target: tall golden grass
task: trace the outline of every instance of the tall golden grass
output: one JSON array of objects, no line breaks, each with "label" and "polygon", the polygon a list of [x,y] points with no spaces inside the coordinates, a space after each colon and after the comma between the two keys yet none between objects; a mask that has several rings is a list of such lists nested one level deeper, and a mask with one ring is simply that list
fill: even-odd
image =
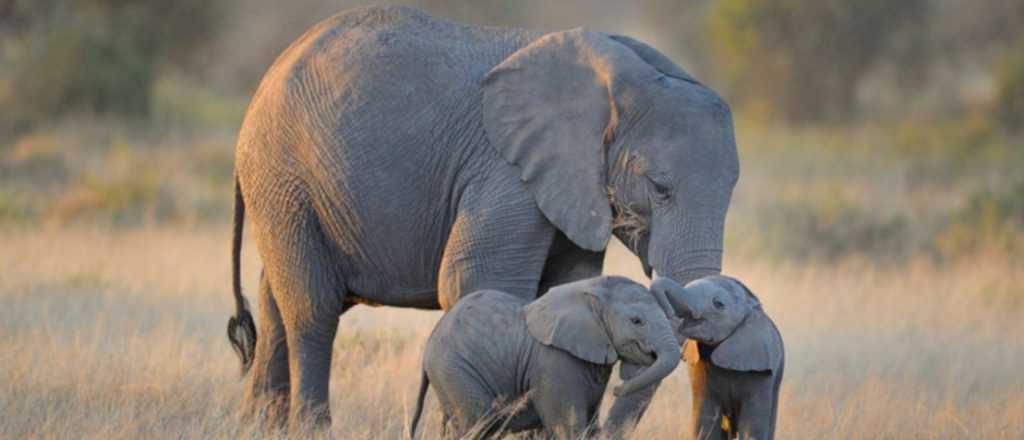
[{"label": "tall golden grass", "polygon": [[[157,226],[130,229],[13,227],[0,230],[0,438],[197,438],[280,437],[282,433],[261,433],[240,422],[236,413],[243,390],[236,359],[226,341],[223,328],[230,311],[227,228]],[[758,293],[786,339],[788,364],[782,391],[778,438],[1024,438],[1024,303],[1024,264],[999,255],[980,254],[941,266],[923,257],[892,267],[865,260],[848,259],[834,264],[781,262],[742,256],[726,258],[725,271],[741,277]],[[334,437],[350,439],[405,438],[417,388],[421,347],[439,313],[360,306],[344,316],[336,343],[331,389]],[[685,369],[681,368],[666,380],[634,438],[678,438],[687,434],[691,405]],[[637,262],[618,246],[609,254],[609,272],[642,278]],[[427,439],[440,435],[437,403],[429,396],[421,431]],[[251,300],[260,263],[253,249],[245,247],[244,281]]]}]

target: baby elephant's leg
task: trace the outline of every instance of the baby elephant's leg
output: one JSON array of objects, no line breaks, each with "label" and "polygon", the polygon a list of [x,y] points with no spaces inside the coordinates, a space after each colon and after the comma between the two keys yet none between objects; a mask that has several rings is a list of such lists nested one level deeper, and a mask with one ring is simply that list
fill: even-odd
[{"label": "baby elephant's leg", "polygon": [[594,434],[593,430],[596,427],[594,423],[595,405],[585,399],[570,394],[564,396],[556,402],[552,399],[534,400],[534,404],[548,432],[556,438],[586,438]]},{"label": "baby elephant's leg", "polygon": [[698,362],[689,366],[689,374],[691,386],[693,407],[692,414],[692,434],[694,439],[701,440],[719,440],[725,437],[722,428],[723,413],[721,404],[713,395],[709,394],[708,373],[708,365],[703,362]]},{"label": "baby elephant's leg", "polygon": [[607,373],[603,379],[596,377],[581,369],[579,361],[569,358],[567,354],[563,360],[567,361],[547,370],[555,373],[538,378],[531,396],[531,402],[547,431],[556,438],[578,438],[592,436],[596,423],[596,417],[607,380]]},{"label": "baby elephant's leg", "polygon": [[487,430],[486,420],[491,412],[495,397],[481,384],[477,383],[469,377],[462,376],[454,377],[445,375],[438,378],[437,382],[432,382],[444,415],[444,424],[445,438],[465,438],[469,433],[473,437],[483,437]]},{"label": "baby elephant's leg", "polygon": [[773,406],[774,404],[771,393],[757,393],[743,403],[739,418],[736,422],[736,430],[740,439],[770,440],[774,437],[773,426]]},{"label": "baby elephant's leg", "polygon": [[721,407],[717,401],[705,397],[694,401],[695,409],[694,438],[700,440],[725,440],[725,433],[722,428],[723,415]]}]

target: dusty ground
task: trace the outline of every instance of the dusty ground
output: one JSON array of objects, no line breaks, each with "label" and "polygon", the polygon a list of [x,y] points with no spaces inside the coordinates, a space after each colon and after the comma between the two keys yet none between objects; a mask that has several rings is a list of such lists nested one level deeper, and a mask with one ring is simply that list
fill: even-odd
[{"label": "dusty ground", "polygon": [[[120,231],[80,228],[39,229],[28,227],[0,231],[0,434],[0,438],[230,438],[253,433],[238,423],[234,414],[243,390],[236,361],[223,334],[230,307],[227,228],[156,227]],[[1024,438],[1024,321],[1020,318],[1022,266],[1003,258],[980,256],[942,267],[923,259],[892,267],[856,260],[830,265],[767,262],[757,258],[727,259],[725,271],[741,275],[760,296],[785,335],[788,361],[779,417],[779,438]],[[418,380],[418,353],[438,313],[361,307],[344,316],[337,344],[331,390],[336,438],[394,438],[405,436]],[[677,438],[685,432],[691,408],[685,371],[681,368],[668,379],[639,429],[638,438]],[[640,276],[637,262],[617,248],[610,256],[610,272]],[[247,246],[244,265],[246,289],[251,299],[259,264],[253,248]],[[428,399],[427,438],[438,435],[438,419],[432,399]]]}]

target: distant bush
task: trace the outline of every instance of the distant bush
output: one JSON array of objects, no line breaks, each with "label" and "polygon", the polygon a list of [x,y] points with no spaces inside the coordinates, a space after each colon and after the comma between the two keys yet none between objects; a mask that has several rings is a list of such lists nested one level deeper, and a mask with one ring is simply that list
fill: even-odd
[{"label": "distant bush", "polygon": [[969,195],[960,207],[951,211],[935,211],[925,216],[912,218],[906,214],[880,212],[877,208],[860,204],[833,193],[790,200],[776,201],[758,208],[755,226],[751,236],[758,240],[759,251],[769,256],[799,260],[837,261],[847,257],[856,256],[898,263],[915,255],[923,255],[946,261],[987,252],[993,252],[1011,255],[1024,251],[1024,180],[1011,184],[977,191]]},{"label": "distant bush", "polygon": [[1001,145],[1004,140],[997,136],[996,125],[988,112],[982,109],[965,113],[955,118],[918,120],[908,119],[900,121],[888,129],[896,147],[904,152],[916,154],[933,154],[962,159],[988,147]]},{"label": "distant bush", "polygon": [[8,112],[5,128],[24,128],[42,120],[70,112],[111,113],[132,116],[147,116],[150,110],[150,98],[155,78],[160,69],[197,62],[218,26],[222,1],[209,0],[158,1],[86,0],[67,2],[55,0],[14,1],[0,15],[0,32],[9,40],[0,54],[0,61],[8,65],[0,74],[8,76],[0,103]]},{"label": "distant bush", "polygon": [[59,139],[49,135],[40,133],[36,133],[29,135],[23,136],[13,143],[10,149],[0,156],[0,173],[5,178],[0,180],[0,185],[4,184],[3,180],[20,178],[34,181],[41,186],[54,182],[61,182],[67,176],[67,168],[64,155],[61,150],[63,146]]},{"label": "distant bush", "polygon": [[211,87],[207,84],[181,75],[164,74],[159,77],[150,90],[150,107],[152,118],[168,128],[184,128],[188,129],[217,128],[229,127],[235,130],[241,123],[247,102],[230,92]]},{"label": "distant bush", "polygon": [[812,260],[834,261],[852,255],[865,255],[871,257],[897,259],[908,256],[912,251],[911,228],[907,219],[901,216],[882,216],[873,210],[862,207],[835,193],[819,199],[790,202],[776,202],[758,210],[758,223],[766,253],[779,257]]},{"label": "distant bush", "polygon": [[17,194],[6,190],[0,190],[0,224],[9,223],[24,223],[32,220],[37,217],[37,212],[34,211],[33,207]]},{"label": "distant bush", "polygon": [[995,114],[997,120],[1007,129],[1013,132],[1024,133],[1024,40],[1020,41],[1003,62],[997,72]]},{"label": "distant bush", "polygon": [[137,173],[116,179],[104,179],[85,175],[77,185],[69,187],[66,192],[59,197],[49,213],[50,220],[65,223],[75,220],[91,220],[108,221],[117,224],[136,224],[146,222],[158,222],[172,219],[178,214],[171,188],[159,180],[155,171],[144,169]]},{"label": "distant bush", "polygon": [[715,69],[725,76],[731,97],[759,113],[779,113],[778,117],[794,123],[841,122],[854,116],[858,85],[898,33],[924,17],[928,4],[925,0],[890,1],[886,0],[719,0],[711,9],[709,18],[711,57]]},{"label": "distant bush", "polygon": [[44,48],[32,60],[20,65],[15,80],[18,87],[14,90],[13,105],[26,121],[37,121],[50,116],[72,111],[82,111],[98,113],[116,113],[138,116],[146,116],[149,106],[149,91],[153,78],[153,57],[135,48],[129,39],[112,37],[94,29],[57,29],[50,30],[44,38]]},{"label": "distant bush", "polygon": [[935,242],[936,251],[943,257],[948,258],[971,253],[987,248],[994,248],[1005,251],[1021,250],[1024,245],[1024,180],[1012,185],[1008,185],[999,190],[981,190],[970,196],[962,208],[951,217],[947,225],[936,235]]}]

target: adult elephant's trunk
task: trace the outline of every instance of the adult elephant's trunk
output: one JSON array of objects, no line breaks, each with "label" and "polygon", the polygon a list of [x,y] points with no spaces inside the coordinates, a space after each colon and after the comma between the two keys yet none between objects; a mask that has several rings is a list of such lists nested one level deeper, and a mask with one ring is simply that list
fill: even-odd
[{"label": "adult elephant's trunk", "polygon": [[656,274],[654,279],[651,284],[650,289],[655,296],[665,298],[675,312],[677,316],[685,316],[693,313],[688,302],[685,287],[681,285],[674,280],[669,278],[659,276]]},{"label": "adult elephant's trunk", "polygon": [[723,233],[727,205],[719,203],[711,207],[684,213],[673,211],[665,215],[653,219],[651,237],[647,255],[650,266],[661,276],[670,278],[682,285],[701,277],[720,273],[722,265]]},{"label": "adult elephant's trunk", "polygon": [[662,325],[657,334],[654,346],[656,359],[654,363],[635,377],[625,382],[614,390],[615,397],[622,396],[650,386],[660,381],[668,375],[678,366],[681,356],[681,348],[671,329],[671,325]]}]

